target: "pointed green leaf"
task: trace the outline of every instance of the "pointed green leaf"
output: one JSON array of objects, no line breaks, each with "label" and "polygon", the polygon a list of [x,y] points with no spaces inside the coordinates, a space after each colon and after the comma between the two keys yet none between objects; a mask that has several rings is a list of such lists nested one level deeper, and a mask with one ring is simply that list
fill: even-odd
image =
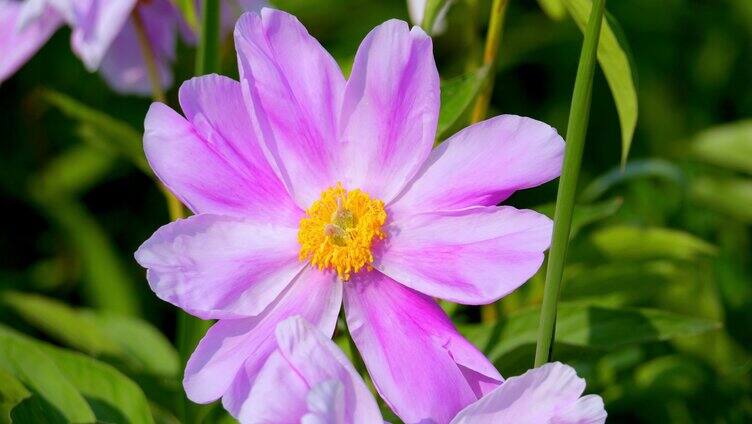
[{"label": "pointed green leaf", "polygon": [[[619,117],[622,135],[622,165],[626,164],[638,116],[638,108],[637,97],[632,69],[626,47],[623,40],[618,39],[614,29],[615,21],[609,16],[608,20],[604,22],[601,30],[600,41],[598,48],[598,60],[611,90]],[[591,0],[562,0],[568,11],[580,29],[584,31],[592,5]]]},{"label": "pointed green leaf", "polygon": [[35,342],[8,328],[0,326],[0,368],[12,374],[40,399],[45,404],[54,409],[53,415],[59,415],[71,422],[95,422],[94,414],[84,398],[50,358],[37,346]]},{"label": "pointed green leaf", "polygon": [[441,106],[438,124],[437,139],[442,140],[450,135],[452,130],[455,129],[461,119],[469,109],[484,83],[488,75],[488,67],[484,66],[471,73],[442,82],[441,87]]},{"label": "pointed green leaf", "polygon": [[560,20],[564,18],[566,11],[562,0],[538,0],[539,5],[544,12],[552,19],[556,20]]},{"label": "pointed green leaf", "polygon": [[745,120],[711,128],[702,132],[696,136],[692,144],[691,152],[694,157],[715,165],[752,174],[752,120]]},{"label": "pointed green leaf", "polygon": [[135,383],[111,366],[81,354],[40,343],[40,347],[55,363],[60,371],[87,400],[96,416],[98,422],[117,423],[138,423],[151,424],[153,420],[148,402],[143,392]]},{"label": "pointed green leaf", "polygon": [[691,196],[694,201],[701,204],[705,207],[746,223],[752,223],[752,183],[752,179],[736,178],[722,178],[702,177],[693,181],[691,187]]},{"label": "pointed green leaf", "polygon": [[[622,308],[610,308],[563,302],[559,305],[556,328],[556,342],[575,347],[604,350],[609,350],[625,345],[669,340],[673,338],[695,335],[719,328],[719,323],[711,320],[680,315],[658,310]],[[488,357],[494,361],[522,346],[535,344],[539,320],[539,308],[534,308],[509,316],[494,344],[487,349]],[[477,346],[487,346],[494,330],[492,325],[461,326],[460,330]]]},{"label": "pointed green leaf", "polygon": [[593,234],[591,240],[597,249],[608,258],[622,260],[642,260],[659,259],[694,260],[702,256],[716,254],[716,248],[703,240],[683,231],[657,227],[610,226],[599,230]]}]

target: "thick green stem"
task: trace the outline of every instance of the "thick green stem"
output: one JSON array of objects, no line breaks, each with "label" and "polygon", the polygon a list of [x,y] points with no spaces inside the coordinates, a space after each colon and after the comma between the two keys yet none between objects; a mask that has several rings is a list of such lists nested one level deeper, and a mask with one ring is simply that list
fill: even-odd
[{"label": "thick green stem", "polygon": [[509,0],[493,0],[490,17],[483,58],[483,64],[489,67],[487,79],[476,100],[471,117],[471,122],[476,123],[485,119],[493,90],[493,85],[498,57],[499,48],[503,32],[506,12]]},{"label": "thick green stem", "polygon": [[555,330],[557,306],[570,232],[577,183],[582,157],[590,110],[591,96],[597,49],[605,6],[605,0],[594,0],[585,34],[574,87],[566,138],[563,168],[559,183],[555,213],[552,243],[549,254],[543,300],[540,319],[535,359],[535,367],[540,366],[550,360]]},{"label": "thick green stem", "polygon": [[440,12],[444,7],[447,1],[448,0],[427,0],[424,12],[423,19],[420,25],[430,36],[433,32],[433,28],[436,22],[436,20]]}]

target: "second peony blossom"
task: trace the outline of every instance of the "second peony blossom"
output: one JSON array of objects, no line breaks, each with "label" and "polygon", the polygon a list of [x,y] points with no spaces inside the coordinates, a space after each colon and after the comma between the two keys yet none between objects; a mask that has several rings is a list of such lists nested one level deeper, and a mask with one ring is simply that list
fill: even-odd
[{"label": "second peony blossom", "polygon": [[371,30],[358,50],[348,81],[334,60],[293,16],[266,8],[259,14],[244,14],[235,28],[241,82],[215,75],[199,77],[182,84],[179,95],[184,117],[163,104],[153,104],[146,118],[144,142],[149,163],[162,182],[194,212],[194,216],[164,226],[139,248],[135,258],[146,268],[150,286],[159,297],[203,319],[217,319],[188,362],[183,383],[189,398],[202,404],[222,397],[226,409],[238,416],[265,363],[276,347],[274,332],[278,323],[297,314],[331,336],[343,301],[347,325],[380,395],[405,422],[450,422],[461,410],[500,385],[503,379],[485,357],[457,331],[433,298],[468,304],[488,304],[516,289],[536,272],[550,243],[551,220],[535,212],[496,205],[518,190],[536,186],[559,176],[564,142],[551,126],[525,117],[499,116],[465,129],[433,150],[439,111],[439,81],[430,38],[421,29],[393,19]]}]

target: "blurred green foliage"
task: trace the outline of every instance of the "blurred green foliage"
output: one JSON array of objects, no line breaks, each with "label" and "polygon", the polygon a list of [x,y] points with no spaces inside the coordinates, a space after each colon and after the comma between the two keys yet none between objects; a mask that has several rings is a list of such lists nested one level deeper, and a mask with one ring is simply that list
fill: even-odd
[{"label": "blurred green foliage", "polygon": [[[752,230],[752,3],[748,0],[607,1],[609,20],[598,57],[603,70],[597,73],[572,241],[564,282],[554,359],[571,363],[588,382],[588,391],[603,395],[611,422],[742,423],[752,421]],[[0,205],[5,215],[0,252],[0,422],[177,422],[181,367],[173,344],[176,310],[153,296],[131,253],[168,218],[164,200],[140,154],[141,131],[149,100],[113,94],[96,74],[89,74],[70,52],[67,30],[61,30],[18,74],[0,87],[0,127],[5,138],[0,148]],[[580,43],[586,0],[510,1],[490,114],[515,113],[549,122],[564,134]],[[467,112],[485,71],[477,70],[490,0],[457,0],[449,14],[449,30],[435,39],[435,52],[443,80],[441,140],[466,124]],[[443,304],[463,332],[492,358],[504,376],[516,374],[532,366],[538,306],[542,297],[543,275],[541,271],[527,285],[498,303],[498,320],[481,323],[478,308]],[[282,0],[275,4],[296,14],[348,72],[359,41],[374,26],[389,18],[408,18],[404,1]],[[512,196],[508,203],[552,214],[556,182]],[[185,45],[179,49],[176,81],[191,77],[195,53]],[[224,74],[238,76],[229,39],[223,57]],[[231,422],[219,407],[204,417],[191,417],[194,422]],[[619,164],[634,131],[631,154],[622,170]],[[177,105],[175,88],[168,93],[170,104]]]}]

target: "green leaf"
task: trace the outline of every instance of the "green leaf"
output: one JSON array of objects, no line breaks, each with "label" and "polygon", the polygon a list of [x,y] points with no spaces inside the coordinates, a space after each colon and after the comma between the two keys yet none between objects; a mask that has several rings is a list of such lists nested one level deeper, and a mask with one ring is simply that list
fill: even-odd
[{"label": "green leaf", "polygon": [[562,0],[538,0],[539,5],[546,15],[555,20],[560,20],[564,18],[566,11]]},{"label": "green leaf", "polygon": [[707,129],[696,136],[692,144],[691,152],[694,157],[715,165],[752,174],[752,120],[744,120]]},{"label": "green leaf", "polygon": [[4,306],[13,311],[27,322],[56,340],[91,355],[112,358],[127,366],[134,371],[167,377],[178,376],[180,366],[177,353],[170,343],[159,331],[149,324],[137,318],[73,308],[61,302],[41,296],[16,292],[5,292],[0,298]]},{"label": "green leaf", "polygon": [[676,165],[668,161],[660,159],[643,159],[628,162],[624,167],[615,168],[599,176],[587,185],[580,195],[581,202],[591,202],[599,198],[613,188],[623,183],[637,179],[648,178],[653,178],[666,181],[682,187],[686,184],[683,171]]},{"label": "green leaf", "polygon": [[31,340],[5,327],[0,326],[0,367],[13,375],[35,394],[34,398],[53,409],[47,413],[51,416],[60,416],[69,422],[95,422],[95,416],[88,404],[75,387],[64,375],[52,360]]},{"label": "green leaf", "polygon": [[[600,42],[598,46],[598,60],[611,90],[619,117],[622,135],[622,165],[626,164],[638,116],[638,109],[637,96],[629,57],[627,53],[628,49],[623,40],[619,40],[613,28],[615,22],[611,17],[602,24]],[[562,0],[567,9],[580,29],[584,31],[592,5],[591,0]]]},{"label": "green leaf", "polygon": [[705,255],[712,255],[716,253],[716,247],[686,232],[666,228],[654,227],[611,226],[599,230],[592,235],[591,240],[597,249],[608,258],[619,260],[640,260],[661,259],[694,260]]},{"label": "green leaf", "polygon": [[[580,230],[591,224],[612,216],[619,210],[623,202],[621,198],[614,198],[602,202],[575,206],[573,213],[571,230],[570,231],[570,239],[574,238]],[[553,219],[555,206],[554,202],[534,208],[537,211]]]},{"label": "green leaf", "polygon": [[11,422],[11,410],[25,399],[31,396],[31,394],[21,382],[8,372],[0,368],[0,424],[7,424]]},{"label": "green leaf", "polygon": [[691,187],[691,196],[694,201],[701,204],[705,207],[736,219],[746,223],[752,223],[752,183],[752,179],[732,178],[722,178],[702,177],[693,181]]},{"label": "green leaf", "polygon": [[456,128],[460,120],[469,109],[484,83],[488,74],[488,66],[484,66],[471,73],[442,82],[441,87],[441,106],[438,124],[437,139],[442,140],[450,135],[451,131]]},{"label": "green leaf", "polygon": [[148,175],[153,175],[147,163],[143,153],[142,140],[142,134],[130,125],[95,109],[91,108],[64,94],[51,90],[47,90],[42,93],[43,98],[52,105],[56,107],[68,116],[88,126],[87,131],[96,136],[92,137],[85,137],[84,141],[101,138],[116,152],[122,155],[129,160],[138,168]]},{"label": "green leaf", "polygon": [[139,386],[111,366],[93,359],[84,355],[40,343],[40,347],[55,363],[60,371],[87,400],[96,416],[98,422],[117,423],[141,423],[148,424],[153,422],[148,401]]},{"label": "green leaf", "polygon": [[677,265],[669,261],[658,260],[650,262],[642,263],[636,267],[634,263],[626,262],[608,263],[595,267],[590,264],[578,264],[567,267],[565,275],[566,281],[562,288],[562,300],[573,300],[599,298],[633,298],[643,296],[655,296],[657,291],[675,281],[682,275]]},{"label": "green leaf", "polygon": [[109,174],[115,162],[113,154],[105,149],[78,143],[53,159],[33,181],[32,191],[59,196],[76,196],[95,185],[104,177]]},{"label": "green leaf", "polygon": [[[562,302],[559,306],[556,327],[556,343],[588,349],[609,350],[626,345],[669,340],[673,338],[695,335],[719,328],[719,323],[707,319],[684,316],[658,310],[622,308],[610,308]],[[534,308],[509,316],[494,344],[487,349],[488,357],[495,362],[505,355],[522,346],[534,344],[536,339],[540,309]],[[486,346],[494,333],[493,325],[475,325],[460,327],[461,332],[478,346]]]},{"label": "green leaf", "polygon": [[62,234],[64,239],[76,253],[82,264],[83,270],[83,295],[90,304],[98,308],[125,315],[138,315],[140,307],[135,290],[136,284],[129,276],[120,254],[112,243],[105,231],[80,203],[63,198],[45,196],[41,193],[31,193],[41,210]]}]

